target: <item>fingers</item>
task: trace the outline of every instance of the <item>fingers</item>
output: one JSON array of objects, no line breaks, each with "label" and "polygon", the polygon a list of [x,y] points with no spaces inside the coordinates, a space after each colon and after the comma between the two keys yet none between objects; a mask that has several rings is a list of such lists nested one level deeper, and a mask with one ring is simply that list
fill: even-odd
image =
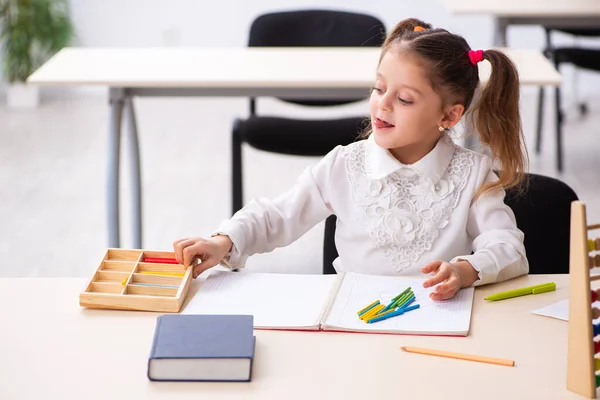
[{"label": "fingers", "polygon": [[[212,241],[201,238],[186,238],[178,240],[173,243],[174,250],[177,261],[181,264],[183,264],[186,269],[191,266],[193,267],[192,274],[194,279],[199,275],[208,269],[217,265],[223,256],[219,247],[219,246]],[[196,260],[200,260],[200,263],[196,264]]]},{"label": "fingers", "polygon": [[202,261],[193,268],[193,278],[195,279],[201,274],[205,271],[215,266],[217,263],[213,257],[211,257],[207,259]]},{"label": "fingers", "polygon": [[439,301],[446,300],[451,298],[458,292],[458,288],[450,290],[440,293],[436,292],[430,293],[430,298],[435,301]]},{"label": "fingers", "polygon": [[434,286],[438,284],[439,284],[445,280],[450,277],[450,270],[447,266],[443,265],[447,263],[442,263],[433,277],[427,280],[423,283],[423,287],[426,288]]},{"label": "fingers", "polygon": [[177,240],[173,243],[173,247],[175,255],[175,257],[178,263],[183,264],[183,249],[188,245],[193,244],[194,240],[189,238],[186,238]]},{"label": "fingers", "polygon": [[432,293],[430,293],[430,298],[435,301],[447,300],[453,297],[460,289],[460,277],[452,267],[449,264],[445,263],[440,268],[438,274],[431,280],[440,276],[445,276],[446,278],[439,282]]},{"label": "fingers", "polygon": [[190,239],[188,238],[182,238],[184,239],[179,239],[173,242],[173,246],[177,245],[179,243]]},{"label": "fingers", "polygon": [[174,251],[176,260],[186,268],[192,264],[196,258],[201,258],[205,251],[205,246],[206,240],[201,238],[190,238],[188,239],[184,239],[174,242]]},{"label": "fingers", "polygon": [[452,276],[445,282],[440,284],[436,287],[434,292],[430,293],[430,298],[435,301],[447,300],[453,297],[460,289],[460,283],[458,277]]},{"label": "fingers", "polygon": [[[206,245],[206,241],[202,239],[197,239],[197,240],[183,248],[182,254],[183,258],[183,264],[186,268],[193,265],[194,262],[197,258],[202,259],[207,258],[208,255],[206,255],[207,251]],[[187,244],[187,242],[183,242],[183,244]]]},{"label": "fingers", "polygon": [[422,267],[421,271],[426,274],[429,273],[436,272],[439,268],[442,263],[442,261],[438,260],[434,261],[433,261],[426,264]]}]

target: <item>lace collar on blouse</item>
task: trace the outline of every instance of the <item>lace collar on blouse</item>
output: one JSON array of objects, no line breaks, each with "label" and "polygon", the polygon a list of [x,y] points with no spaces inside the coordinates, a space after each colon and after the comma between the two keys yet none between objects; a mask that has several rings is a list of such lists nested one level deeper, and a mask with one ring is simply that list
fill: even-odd
[{"label": "lace collar on blouse", "polygon": [[416,173],[423,179],[427,180],[434,185],[440,180],[445,173],[454,154],[455,146],[451,138],[444,133],[432,151],[414,164],[406,165],[397,160],[388,150],[377,145],[372,134],[365,142],[365,164],[367,176],[371,179],[377,180],[386,177],[395,172],[397,172],[403,176],[410,176]]}]

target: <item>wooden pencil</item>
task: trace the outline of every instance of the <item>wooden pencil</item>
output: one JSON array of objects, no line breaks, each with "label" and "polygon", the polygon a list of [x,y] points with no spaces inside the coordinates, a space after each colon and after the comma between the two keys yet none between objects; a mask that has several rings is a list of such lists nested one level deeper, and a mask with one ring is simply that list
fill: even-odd
[{"label": "wooden pencil", "polygon": [[466,360],[471,361],[487,363],[506,366],[514,366],[514,361],[510,360],[495,358],[466,354],[449,352],[445,351],[438,350],[404,346],[400,348],[407,352],[430,355],[451,358]]}]

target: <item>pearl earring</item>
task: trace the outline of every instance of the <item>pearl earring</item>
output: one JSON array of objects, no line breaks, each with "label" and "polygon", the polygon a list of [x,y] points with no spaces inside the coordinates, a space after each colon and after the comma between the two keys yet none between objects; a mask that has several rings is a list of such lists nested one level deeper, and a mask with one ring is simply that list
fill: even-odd
[{"label": "pearl earring", "polygon": [[440,126],[438,127],[440,128],[438,128],[440,132],[442,132],[446,129],[444,127]]}]

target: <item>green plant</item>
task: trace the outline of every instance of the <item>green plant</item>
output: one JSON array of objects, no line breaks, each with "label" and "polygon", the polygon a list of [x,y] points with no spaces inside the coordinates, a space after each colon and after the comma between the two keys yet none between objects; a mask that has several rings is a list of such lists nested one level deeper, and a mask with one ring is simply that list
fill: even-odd
[{"label": "green plant", "polygon": [[25,82],[30,75],[50,57],[62,48],[69,44],[73,36],[73,27],[70,19],[67,0],[0,0],[0,39],[2,43],[5,77],[10,83],[19,82]]}]

